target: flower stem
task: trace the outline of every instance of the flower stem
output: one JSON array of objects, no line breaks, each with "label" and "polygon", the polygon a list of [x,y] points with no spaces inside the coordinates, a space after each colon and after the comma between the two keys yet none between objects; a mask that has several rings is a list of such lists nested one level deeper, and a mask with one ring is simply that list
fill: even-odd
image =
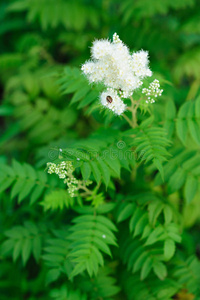
[{"label": "flower stem", "polygon": [[129,124],[132,128],[134,128],[138,126],[137,121],[137,110],[139,106],[140,100],[136,101],[134,101],[134,100],[131,96],[130,98],[131,102],[131,106],[127,108],[132,114],[132,118],[131,120],[124,114],[123,116],[125,119]]}]

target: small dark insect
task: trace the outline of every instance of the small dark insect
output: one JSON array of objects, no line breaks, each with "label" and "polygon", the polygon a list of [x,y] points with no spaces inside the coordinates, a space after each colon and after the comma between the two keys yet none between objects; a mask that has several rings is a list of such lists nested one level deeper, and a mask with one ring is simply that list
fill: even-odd
[{"label": "small dark insect", "polygon": [[112,103],[113,100],[111,96],[107,96],[106,99],[108,103]]}]

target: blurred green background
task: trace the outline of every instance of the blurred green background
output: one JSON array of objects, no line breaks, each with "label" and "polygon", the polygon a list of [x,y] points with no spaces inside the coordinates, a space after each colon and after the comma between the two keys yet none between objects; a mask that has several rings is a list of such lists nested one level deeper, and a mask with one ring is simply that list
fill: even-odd
[{"label": "blurred green background", "polygon": [[[58,75],[66,65],[80,68],[82,63],[90,57],[90,47],[93,40],[103,38],[111,38],[115,31],[121,38],[134,52],[143,49],[149,51],[151,69],[161,81],[164,91],[161,103],[172,98],[179,107],[185,100],[193,99],[198,94],[200,79],[200,0],[125,0],[121,1],[111,0],[0,0],[0,94],[1,98],[0,111],[1,120],[0,137],[0,162],[9,164],[14,157],[18,161],[28,163],[35,167],[44,169],[47,161],[53,158],[54,153],[49,150],[53,146],[63,147],[73,138],[87,136],[103,122],[102,116],[95,111],[89,118],[84,110],[78,110],[76,104],[68,106],[68,101],[71,97],[62,93],[59,89]],[[2,261],[0,271],[0,299],[49,299],[48,288],[43,285],[46,270],[44,266],[36,265],[32,258],[24,270],[19,261],[14,265],[10,260]],[[47,227],[51,220],[51,215],[43,215],[42,208],[27,205],[12,204],[6,192],[1,195],[0,232],[27,219],[34,219],[39,223],[43,221]],[[63,213],[59,213],[54,219],[54,225],[58,224]],[[0,242],[5,238],[0,234]]]}]

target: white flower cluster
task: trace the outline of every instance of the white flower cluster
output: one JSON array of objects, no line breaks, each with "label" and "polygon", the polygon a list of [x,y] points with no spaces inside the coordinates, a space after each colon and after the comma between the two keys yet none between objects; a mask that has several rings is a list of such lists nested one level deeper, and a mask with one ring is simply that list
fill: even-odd
[{"label": "white flower cluster", "polygon": [[90,185],[93,182],[89,180],[84,181],[76,179],[72,173],[74,172],[74,168],[71,161],[63,161],[59,164],[57,164],[49,162],[47,163],[48,171],[46,171],[50,174],[52,174],[54,173],[58,175],[60,179],[64,179],[64,183],[66,183],[68,187],[68,191],[71,197],[75,197],[75,191],[78,191],[79,187],[80,188],[82,187],[80,186],[83,182],[84,186],[86,186]]},{"label": "white flower cluster", "polygon": [[[52,174],[54,173],[58,175],[60,179],[64,179],[64,183],[66,183],[68,187],[68,191],[71,197],[74,197],[75,195],[75,191],[79,190],[78,189],[78,186],[79,180],[78,180],[74,177],[72,173],[73,173],[74,169],[71,161],[63,161],[59,164],[51,163],[52,162],[47,163],[48,171],[46,171],[50,174]],[[69,178],[66,178],[67,177]]]},{"label": "white flower cluster", "polygon": [[88,78],[90,82],[103,82],[108,89],[101,94],[100,98],[102,105],[109,108],[115,113],[119,115],[125,112],[126,106],[120,98],[127,98],[131,96],[134,90],[143,85],[142,78],[153,75],[148,66],[149,61],[147,52],[142,50],[131,55],[127,46],[121,41],[116,33],[113,36],[113,42],[106,40],[95,40],[91,49],[92,59],[82,66],[82,70]]},{"label": "white flower cluster", "polygon": [[146,103],[154,103],[155,101],[154,97],[155,98],[157,98],[157,97],[162,95],[163,89],[159,89],[160,87],[159,81],[156,78],[151,84],[150,82],[149,88],[145,88],[142,90],[142,94],[143,92],[147,97],[148,95],[148,97],[146,101]]}]

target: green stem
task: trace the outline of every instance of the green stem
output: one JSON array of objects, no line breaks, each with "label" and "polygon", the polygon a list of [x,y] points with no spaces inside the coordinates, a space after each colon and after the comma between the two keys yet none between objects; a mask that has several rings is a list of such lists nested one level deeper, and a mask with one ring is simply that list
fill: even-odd
[{"label": "green stem", "polygon": [[131,121],[126,115],[123,115],[124,119],[128,122],[131,127],[134,128],[138,126],[137,121],[137,110],[139,106],[140,102],[140,100],[136,101],[134,101],[134,100],[131,96],[130,98],[131,102],[131,106],[129,107],[128,108],[129,112],[130,111],[132,115]]}]

